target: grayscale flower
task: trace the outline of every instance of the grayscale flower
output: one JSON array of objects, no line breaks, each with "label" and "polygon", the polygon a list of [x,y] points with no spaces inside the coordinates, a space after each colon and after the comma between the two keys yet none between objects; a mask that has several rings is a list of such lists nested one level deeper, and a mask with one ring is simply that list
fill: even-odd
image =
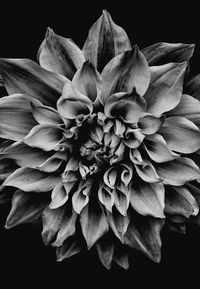
[{"label": "grayscale flower", "polygon": [[70,39],[59,36],[49,28],[38,52],[38,63],[28,59],[0,59],[0,73],[8,95],[0,98],[0,137],[4,140],[0,146],[1,199],[12,197],[12,207],[6,222],[6,227],[10,228],[22,223],[35,222],[42,217],[42,237],[45,244],[55,246],[58,262],[77,253],[82,249],[96,247],[100,259],[105,268],[110,268],[113,261],[125,269],[129,267],[128,247],[142,252],[155,262],[159,262],[161,257],[161,231],[165,222],[173,230],[184,231],[186,221],[192,218],[198,218],[200,200],[198,184],[200,177],[199,161],[200,137],[200,102],[189,94],[183,94],[183,83],[188,63],[194,49],[194,45],[160,43],[140,51],[136,44],[132,47],[125,31],[115,24],[107,11],[103,11],[102,15],[91,28],[82,50]]}]

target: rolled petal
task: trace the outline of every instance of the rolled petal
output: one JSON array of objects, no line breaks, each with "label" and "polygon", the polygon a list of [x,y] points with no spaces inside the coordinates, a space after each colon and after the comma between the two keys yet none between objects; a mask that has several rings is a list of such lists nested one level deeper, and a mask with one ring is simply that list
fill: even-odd
[{"label": "rolled petal", "polygon": [[91,100],[86,96],[82,94],[73,86],[71,82],[67,81],[64,87],[62,96],[60,98],[57,103],[57,108],[60,115],[65,118],[70,119],[74,119],[78,116],[81,115],[89,115],[92,111],[93,108]]},{"label": "rolled petal", "polygon": [[53,190],[51,196],[52,201],[51,202],[49,206],[51,209],[55,209],[59,207],[60,207],[66,203],[69,197],[69,194],[72,189],[74,186],[74,182],[69,182],[71,183],[67,183],[61,184],[63,183],[58,184]]},{"label": "rolled petal", "polygon": [[146,103],[144,99],[136,93],[135,89],[133,92],[129,94],[121,92],[111,95],[105,104],[105,109],[104,109],[106,116],[112,118],[119,117],[123,119],[126,123],[137,123],[140,117],[144,115],[146,107]]},{"label": "rolled petal", "polygon": [[112,58],[117,55],[131,49],[131,45],[127,35],[125,31],[119,26],[114,23],[109,13],[105,9],[101,16],[97,21],[91,28],[83,48],[83,52],[86,58],[90,60],[100,72],[108,62]]},{"label": "rolled petal", "polygon": [[167,113],[167,116],[181,116],[186,118],[190,120],[199,126],[200,124],[200,101],[189,95],[185,94],[183,94],[179,103],[175,108]]},{"label": "rolled petal", "polygon": [[19,166],[23,167],[36,168],[45,162],[51,157],[51,153],[43,151],[43,150],[35,148],[30,147],[25,144],[21,142],[17,143],[15,143],[7,148],[2,154],[1,157],[6,158],[13,159]]},{"label": "rolled petal", "polygon": [[73,207],[76,213],[79,214],[80,214],[84,207],[88,204],[89,200],[89,196],[91,192],[91,190],[92,184],[88,181],[82,181],[79,185],[78,189],[77,190],[73,195],[72,200]]},{"label": "rolled petal", "polygon": [[39,148],[45,150],[43,151],[48,151],[52,150],[61,142],[63,135],[63,133],[64,131],[56,125],[53,125],[47,124],[45,125],[38,125],[34,127],[33,128],[28,135],[24,138],[24,142],[29,146]]},{"label": "rolled petal", "polygon": [[131,93],[135,89],[138,95],[142,96],[144,95],[149,85],[150,79],[150,71],[146,59],[136,46],[130,51],[128,51],[115,57],[107,64],[102,72],[103,82],[103,90],[100,99],[101,103],[105,103],[110,95],[117,92],[124,92]]},{"label": "rolled petal", "polygon": [[173,160],[179,157],[179,155],[175,153],[170,150],[169,149],[166,142],[162,136],[158,134],[153,134],[155,135],[151,135],[145,138],[145,143],[144,141],[146,151],[151,159],[156,162],[159,163],[161,163]]},{"label": "rolled petal", "polygon": [[121,181],[122,179],[123,184],[127,187],[129,184],[132,178],[133,174],[133,170],[131,165],[129,164],[122,164]]},{"label": "rolled petal", "polygon": [[102,185],[99,189],[98,192],[98,197],[100,202],[105,206],[106,210],[110,211],[111,212],[112,212],[112,208],[113,206],[115,201],[113,192],[112,191],[109,187],[105,186]]},{"label": "rolled petal", "polygon": [[127,212],[129,205],[129,189],[122,184],[121,185],[114,189],[113,191],[115,202],[115,206],[118,211],[124,216],[128,215],[127,214]]},{"label": "rolled petal", "polygon": [[121,214],[116,210],[111,213],[108,213],[107,218],[109,225],[111,228],[116,237],[123,243],[124,243],[124,236],[127,230],[129,223],[129,216],[127,215],[124,216]]},{"label": "rolled petal", "polygon": [[163,211],[165,206],[164,202],[165,194],[164,186],[162,183],[152,184],[142,182],[136,186],[136,185],[131,187],[133,188],[130,190],[130,202],[133,208],[140,214],[144,216],[148,216],[148,215],[152,216],[156,218],[165,218]]},{"label": "rolled petal", "polygon": [[171,63],[158,67],[153,67],[151,70],[151,81],[148,89],[144,97],[147,103],[147,111],[151,113],[155,116],[159,116],[164,113],[174,108],[180,102],[182,93],[183,79],[187,64],[188,63]]},{"label": "rolled petal", "polygon": [[60,181],[60,177],[56,175],[42,172],[35,169],[29,168],[20,168],[16,170],[5,180],[6,181],[2,184],[5,186],[12,186],[20,189],[27,192],[44,192],[52,190]]},{"label": "rolled petal", "polygon": [[170,43],[160,42],[155,44],[154,44],[144,48],[142,51],[144,55],[147,60],[149,65],[159,65],[172,62],[180,63],[185,61],[189,61],[193,54],[195,46],[194,44],[176,43]]},{"label": "rolled petal", "polygon": [[155,117],[152,115],[149,115],[145,116],[141,119],[140,119],[138,124],[141,130],[141,133],[147,135],[151,135],[157,132],[161,127],[165,119],[163,116],[159,117]]},{"label": "rolled petal", "polygon": [[130,149],[129,153],[129,157],[132,162],[137,165],[141,165],[143,164],[143,160],[141,155],[138,149]]},{"label": "rolled petal", "polygon": [[176,116],[167,118],[162,128],[160,129],[159,134],[161,134],[167,143],[168,149],[183,153],[192,153],[196,151],[200,148],[200,131],[198,127],[191,121],[183,117],[179,116],[175,117]]},{"label": "rolled petal", "polygon": [[37,221],[41,218],[43,210],[44,210],[48,203],[48,198],[45,196],[38,198],[35,194],[21,191],[22,190],[17,190],[14,194],[12,200],[12,205],[11,210],[7,218],[5,227],[8,229],[23,223],[33,223]]},{"label": "rolled petal", "polygon": [[136,129],[128,128],[125,133],[125,138],[123,139],[123,143],[128,147],[132,149],[135,149],[139,147],[143,141],[145,137],[141,132],[141,129]]},{"label": "rolled petal", "polygon": [[51,244],[54,246],[59,247],[63,245],[64,241],[75,234],[76,229],[75,224],[77,219],[77,215],[75,211],[72,209],[68,209],[70,208],[66,207],[64,216],[63,216],[61,225],[59,230],[57,234],[56,240]]},{"label": "rolled petal", "polygon": [[99,205],[94,202],[90,202],[82,211],[80,215],[80,222],[82,230],[83,235],[86,241],[88,249],[90,249],[108,230],[108,225],[106,217],[104,213],[104,212]]},{"label": "rolled petal", "polygon": [[69,79],[72,79],[77,69],[79,69],[82,65],[85,60],[84,56],[82,52],[78,47],[71,39],[60,36],[55,33],[51,28],[47,28],[45,39],[42,43],[39,49],[38,54],[38,59],[41,66],[46,69],[53,72],[64,75]]},{"label": "rolled petal", "polygon": [[102,78],[101,76],[92,64],[88,61],[86,61],[82,66],[75,74],[73,78],[72,82],[75,88],[82,94],[87,96],[93,103],[100,94],[102,89]]},{"label": "rolled petal", "polygon": [[63,261],[63,260],[72,256],[80,252],[81,251],[81,247],[78,241],[73,238],[70,238],[66,240],[62,246],[58,247],[56,251],[57,259],[58,262]]},{"label": "rolled petal", "polygon": [[96,245],[98,255],[101,262],[107,269],[109,269],[111,268],[111,264],[113,259],[114,249],[114,241],[106,236],[100,240],[99,241]]},{"label": "rolled petal", "polygon": [[48,106],[44,106],[42,103],[38,104],[39,103],[34,103],[34,101],[31,101],[31,109],[33,116],[38,123],[41,124],[48,124],[59,125],[63,123],[62,119],[61,118],[56,110]]},{"label": "rolled petal", "polygon": [[156,168],[156,170],[159,176],[163,181],[164,184],[167,184],[176,186],[180,186],[185,184],[186,183],[200,178],[200,171],[198,167],[196,165],[191,159],[183,157],[181,157],[181,158],[161,164]]},{"label": "rolled petal", "polygon": [[191,216],[195,216],[199,213],[199,208],[197,203],[195,199],[186,187],[171,187],[166,191],[165,210],[165,214],[172,215],[181,215],[187,218]]},{"label": "rolled petal", "polygon": [[117,172],[115,168],[113,167],[109,168],[104,174],[103,179],[105,184],[112,189],[114,189],[116,180],[117,178]]},{"label": "rolled petal", "polygon": [[161,238],[160,236],[161,230],[164,224],[164,222],[162,219],[149,217],[148,218],[144,217],[138,217],[134,220],[132,219],[130,223],[127,231],[124,237],[125,243],[127,245],[130,247],[140,251],[146,255],[152,260],[157,263],[160,262],[161,256]]},{"label": "rolled petal", "polygon": [[24,138],[29,132],[37,123],[33,117],[31,110],[30,103],[27,96],[22,94],[13,94],[13,95],[2,97],[0,100],[0,137],[3,138],[18,141]]},{"label": "rolled petal", "polygon": [[148,183],[157,183],[161,181],[161,180],[158,175],[154,167],[151,163],[150,161],[145,160],[142,164],[141,166],[135,164],[135,169],[137,173],[141,179]]},{"label": "rolled petal", "polygon": [[39,100],[44,104],[49,105],[55,107],[56,103],[62,92],[63,86],[67,79],[63,76],[48,71],[39,66],[38,64],[31,60],[27,59],[0,59],[0,72],[2,76],[7,90],[9,94],[20,93],[24,93],[29,95]]},{"label": "rolled petal", "polygon": [[61,207],[57,209],[50,209],[49,207],[45,207],[47,208],[43,211],[42,218],[43,223],[42,238],[45,245],[48,245],[53,242],[54,239],[62,224],[63,217],[65,213],[64,207]]}]

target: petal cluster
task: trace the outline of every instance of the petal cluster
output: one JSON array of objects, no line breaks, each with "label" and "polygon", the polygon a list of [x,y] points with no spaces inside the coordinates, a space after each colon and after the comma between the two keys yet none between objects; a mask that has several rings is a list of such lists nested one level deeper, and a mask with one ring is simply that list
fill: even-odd
[{"label": "petal cluster", "polygon": [[49,27],[38,53],[38,63],[27,59],[0,59],[0,75],[8,94],[0,99],[0,137],[5,140],[1,142],[0,153],[1,200],[12,198],[12,208],[6,222],[7,228],[26,222],[34,222],[42,217],[42,237],[45,244],[51,244],[57,248],[57,259],[60,261],[77,253],[82,249],[96,247],[100,259],[105,268],[110,268],[113,261],[125,269],[129,267],[128,247],[141,251],[154,261],[159,263],[161,256],[161,231],[165,223],[178,231],[184,230],[186,219],[198,217],[199,208],[198,185],[200,177],[199,161],[200,137],[200,104],[198,99],[183,90],[184,78],[187,72],[188,62],[194,50],[194,45],[159,43],[140,50],[136,45],[132,46],[125,31],[115,24],[107,11],[103,11],[102,15],[91,28],[82,50],[70,39],[59,36]]}]

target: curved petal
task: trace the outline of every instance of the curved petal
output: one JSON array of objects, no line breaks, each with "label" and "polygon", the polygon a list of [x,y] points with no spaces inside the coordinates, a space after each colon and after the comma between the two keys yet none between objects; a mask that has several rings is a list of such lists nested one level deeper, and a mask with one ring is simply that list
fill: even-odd
[{"label": "curved petal", "polygon": [[110,95],[117,92],[124,92],[131,93],[134,88],[139,95],[142,96],[144,95],[149,85],[150,79],[150,73],[148,65],[146,59],[136,46],[130,51],[128,51],[115,57],[107,64],[102,72],[103,82],[103,89],[102,93],[99,98],[102,104],[106,104],[105,103]]},{"label": "curved petal", "polygon": [[25,143],[29,146],[44,149],[42,150],[48,151],[53,150],[60,142],[62,140],[63,134],[64,131],[56,125],[52,125],[48,124],[46,125],[38,125],[32,128],[32,129],[29,133],[24,139],[24,143]]},{"label": "curved petal", "polygon": [[123,143],[128,147],[132,149],[135,149],[139,147],[143,141],[145,137],[141,132],[141,130],[140,129],[136,129],[128,128],[125,133],[125,138],[123,139]]},{"label": "curved petal", "polygon": [[190,80],[186,82],[185,87],[185,93],[186,93],[192,96],[196,99],[200,100],[200,73],[192,77],[191,78]]},{"label": "curved petal", "polygon": [[165,213],[169,215],[181,215],[187,218],[191,216],[195,216],[199,213],[199,208],[197,203],[195,199],[186,187],[170,187],[166,192],[165,209]]},{"label": "curved petal", "polygon": [[115,206],[118,211],[124,216],[128,215],[127,214],[127,212],[129,205],[129,189],[123,185],[123,182],[122,184],[113,190],[114,198],[115,202]]},{"label": "curved petal", "polygon": [[16,170],[4,181],[3,185],[6,186],[12,186],[20,189],[27,192],[44,192],[52,190],[60,181],[60,177],[56,175],[46,173],[30,168],[20,168]]},{"label": "curved petal", "polygon": [[114,245],[113,240],[112,240],[109,238],[102,238],[97,244],[96,246],[97,250],[98,256],[101,262],[106,268],[106,269],[110,269],[111,268],[111,264],[113,259],[114,249]]},{"label": "curved petal", "polygon": [[165,193],[164,186],[162,183],[152,184],[145,183],[143,182],[133,187],[130,191],[130,202],[133,208],[140,214],[146,216],[150,215],[156,218],[163,218],[165,217],[163,212],[165,204],[164,203]]},{"label": "curved petal", "polygon": [[129,153],[129,157],[132,162],[137,165],[141,165],[143,164],[143,160],[141,155],[138,149],[130,149]]},{"label": "curved petal", "polygon": [[11,210],[7,218],[5,228],[9,229],[20,224],[29,223],[33,223],[37,221],[41,218],[43,210],[47,206],[48,202],[49,202],[47,197],[45,196],[38,198],[35,194],[21,191],[22,190],[17,190],[14,194],[12,200],[12,205]]},{"label": "curved petal", "polygon": [[117,211],[113,211],[112,213],[108,213],[107,218],[109,225],[111,228],[116,237],[123,243],[124,243],[124,236],[127,230],[130,220],[128,215],[126,215],[124,216]]},{"label": "curved petal", "polygon": [[5,86],[9,94],[20,93],[24,93],[29,95],[39,100],[44,104],[49,105],[55,107],[56,103],[62,92],[63,86],[67,79],[63,76],[48,71],[39,66],[38,64],[31,60],[27,59],[0,59],[0,72],[2,76],[5,83]]},{"label": "curved petal", "polygon": [[111,212],[112,212],[112,208],[113,206],[115,201],[113,192],[112,191],[109,187],[105,186],[102,185],[99,189],[98,192],[98,197],[100,202],[105,206],[106,210],[110,211]]},{"label": "curved petal", "polygon": [[119,92],[111,95],[106,102],[105,105],[104,111],[107,117],[113,118],[118,117],[122,118],[124,122],[133,124],[138,122],[139,118],[143,116],[144,116],[146,108],[146,103],[144,99],[144,98],[137,94],[135,90],[132,93],[128,94],[123,92]]},{"label": "curved petal", "polygon": [[58,262],[62,261],[67,258],[71,257],[76,254],[80,252],[81,250],[81,246],[77,240],[73,238],[68,238],[61,246],[57,247],[56,251],[57,259]]},{"label": "curved petal", "polygon": [[75,74],[73,78],[72,83],[77,90],[82,94],[87,96],[93,103],[100,94],[102,89],[102,78],[101,76],[92,64],[88,61],[86,61],[82,66]]},{"label": "curved petal", "polygon": [[156,170],[160,178],[162,179],[164,184],[167,184],[176,186],[180,186],[185,184],[186,183],[200,178],[200,170],[192,160],[188,158],[185,158],[181,157],[181,158],[161,164],[156,168]]},{"label": "curved petal", "polygon": [[122,169],[121,176],[121,180],[125,186],[126,187],[127,187],[132,179],[133,173],[133,169],[131,165],[129,164],[123,164],[121,165]]},{"label": "curved petal", "polygon": [[91,100],[86,96],[82,94],[76,89],[75,88],[70,81],[67,81],[63,89],[63,93],[57,103],[57,108],[60,115],[65,118],[70,119],[75,119],[77,116],[82,115],[89,115],[92,111],[93,108]]},{"label": "curved petal", "polygon": [[2,97],[0,100],[0,137],[16,141],[22,140],[37,123],[33,117],[31,110],[30,103],[27,96],[22,94],[13,94],[13,95]]},{"label": "curved petal", "polygon": [[144,55],[147,60],[149,65],[161,65],[161,64],[173,62],[180,63],[184,61],[189,61],[193,54],[195,46],[194,44],[176,43],[171,43],[159,42],[144,48],[142,51]]},{"label": "curved petal", "polygon": [[167,116],[181,116],[186,118],[190,120],[199,126],[200,124],[200,101],[189,95],[185,94],[183,94],[179,103],[175,108],[167,113]]},{"label": "curved petal", "polygon": [[156,117],[152,115],[147,115],[140,119],[138,124],[140,129],[141,129],[141,133],[147,135],[151,135],[157,132],[161,127],[165,119],[166,118],[162,116],[160,117]]},{"label": "curved petal", "polygon": [[92,202],[91,202],[83,209],[80,215],[80,222],[82,230],[83,235],[86,241],[88,249],[89,249],[107,232],[109,227],[108,226],[107,220],[103,210],[99,207],[99,205]]},{"label": "curved petal", "polygon": [[105,184],[112,189],[114,189],[117,178],[117,172],[115,168],[113,167],[109,168],[104,174],[103,179]]},{"label": "curved petal", "polygon": [[51,28],[47,28],[45,39],[42,43],[39,49],[38,54],[38,59],[41,66],[42,67],[50,71],[60,74],[64,75],[71,80],[77,69],[79,69],[85,60],[84,56],[82,52],[78,47],[71,39],[62,37],[56,34]]},{"label": "curved petal", "polygon": [[147,137],[145,139],[144,143],[146,151],[151,159],[156,162],[159,163],[161,163],[173,160],[179,157],[179,155],[169,150],[166,142],[162,136],[158,134],[154,134]]},{"label": "curved petal", "polygon": [[59,184],[55,187],[54,188],[52,192],[51,197],[52,200],[49,206],[51,210],[52,209],[57,209],[59,207],[63,206],[67,201],[69,197],[69,194],[72,189],[74,186],[74,182],[69,182],[71,183],[61,183]]},{"label": "curved petal", "polygon": [[90,28],[89,33],[83,48],[83,52],[86,58],[92,62],[97,69],[101,72],[104,67],[108,62],[112,58],[117,55],[131,49],[131,45],[127,35],[125,31],[119,26],[114,23],[109,13],[104,9],[101,16],[94,25]]},{"label": "curved petal", "polygon": [[154,167],[151,163],[150,161],[145,160],[142,164],[141,166],[136,164],[134,164],[135,169],[137,173],[141,179],[148,183],[157,183],[161,181]]},{"label": "curved petal", "polygon": [[88,181],[81,181],[77,190],[73,195],[72,197],[72,201],[73,207],[76,213],[78,214],[82,213],[81,212],[88,203],[89,201],[89,197],[91,192],[92,184]]},{"label": "curved petal", "polygon": [[171,64],[171,63],[158,67],[153,67],[151,70],[151,81],[148,89],[144,97],[147,103],[147,111],[151,113],[156,116],[160,116],[161,114],[170,110],[174,108],[180,102],[182,93],[183,85],[183,79],[187,64],[188,63],[175,63]]},{"label": "curved petal", "polygon": [[200,148],[200,131],[196,125],[192,122],[184,117],[178,117],[168,117],[159,132],[163,137],[167,143],[168,149],[183,153],[192,153],[196,151]]}]

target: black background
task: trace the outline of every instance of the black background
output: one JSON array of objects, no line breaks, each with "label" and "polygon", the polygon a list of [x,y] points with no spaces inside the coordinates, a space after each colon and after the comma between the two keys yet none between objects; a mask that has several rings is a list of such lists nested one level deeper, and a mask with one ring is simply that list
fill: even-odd
[{"label": "black background", "polygon": [[[174,286],[175,281],[178,287],[186,283],[191,286],[196,279],[198,280],[200,255],[200,228],[195,225],[188,226],[187,235],[163,232],[162,260],[160,264],[155,264],[142,256],[137,263],[132,260],[130,269],[126,272],[115,265],[109,272],[104,268],[93,251],[88,254],[81,254],[61,263],[56,262],[55,252],[53,248],[45,247],[42,242],[40,234],[42,229],[32,225],[24,225],[7,231],[3,226],[10,206],[0,206],[0,267],[1,277],[0,282],[6,282],[2,288],[9,288],[10,282],[14,282],[16,287],[23,285],[30,289],[30,285],[47,288],[52,285],[65,288],[70,288],[84,286],[94,287],[98,285],[106,287],[115,286],[123,287],[140,288],[144,286],[158,286],[162,288],[166,285]],[[200,27],[198,13],[199,9],[190,3],[184,2],[175,8],[174,3],[163,1],[153,5],[140,1],[139,5],[134,1],[129,2],[129,6],[124,0],[112,5],[102,4],[95,1],[89,4],[85,2],[80,5],[77,1],[69,2],[51,1],[46,4],[28,2],[1,6],[0,29],[0,57],[25,58],[36,59],[37,50],[44,37],[47,26],[53,28],[56,33],[71,38],[81,47],[84,43],[88,30],[101,14],[101,10],[105,8],[111,13],[114,20],[126,30],[132,43],[137,43],[141,49],[156,42],[173,42],[196,43],[196,48],[191,67],[194,74],[200,72]]]}]

